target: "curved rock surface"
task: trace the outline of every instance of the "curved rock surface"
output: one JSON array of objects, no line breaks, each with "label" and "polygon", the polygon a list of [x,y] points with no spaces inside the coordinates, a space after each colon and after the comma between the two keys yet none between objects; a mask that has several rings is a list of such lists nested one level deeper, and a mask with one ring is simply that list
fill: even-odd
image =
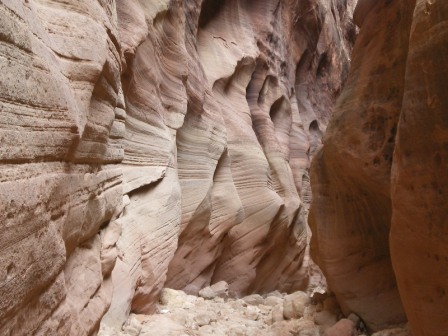
[{"label": "curved rock surface", "polygon": [[[338,100],[334,115],[325,135],[323,149],[315,157],[312,170],[313,204],[310,224],[313,231],[313,251],[316,259],[346,313],[355,312],[373,329],[382,328],[389,324],[402,323],[405,319],[390,259],[388,240],[391,218],[390,175],[396,130],[403,96],[405,67],[410,26],[413,13],[408,1],[398,1],[388,4],[381,0],[365,19],[354,48],[351,71],[344,90]],[[385,24],[378,25],[379,19]]]},{"label": "curved rock surface", "polygon": [[447,53],[448,49],[448,3],[441,1],[417,1],[411,32],[402,110],[400,117],[392,170],[392,202],[393,212],[391,234],[391,254],[400,292],[413,333],[417,335],[439,336],[448,333],[448,321],[445,307],[448,303],[448,273],[447,269],[448,255],[447,243],[448,217],[448,136],[448,99],[445,81],[448,71]]},{"label": "curved rock surface", "polygon": [[[169,287],[194,295],[228,282],[223,292],[231,297],[246,297],[246,302],[262,302],[261,294],[277,290],[291,293],[323,280],[309,256],[309,234],[306,222],[313,186],[313,201],[310,222],[313,231],[312,252],[347,318],[326,333],[356,333],[350,313],[358,314],[371,332],[409,322],[413,336],[444,336],[448,333],[447,300],[448,136],[447,98],[448,4],[441,0],[97,0],[1,0],[0,11],[0,335],[94,335],[102,326],[120,331],[130,314],[154,314],[163,287]],[[287,303],[272,310],[273,320],[282,316],[297,317],[304,294],[287,296]],[[335,317],[323,314],[317,318],[325,325],[336,322]],[[361,28],[351,61],[350,54],[357,32],[352,20]],[[244,312],[249,320],[260,312],[252,308]],[[310,179],[310,159],[314,158]]]},{"label": "curved rock surface", "polygon": [[438,336],[445,335],[448,330],[445,307],[447,303],[446,232],[447,205],[446,144],[447,101],[446,86],[441,84],[448,68],[446,60],[448,6],[442,1],[378,1],[360,0],[355,11],[355,21],[362,26],[353,51],[352,67],[345,87],[337,103],[332,120],[324,137],[324,147],[316,154],[312,169],[313,203],[311,213],[311,225],[313,233],[312,252],[336,295],[345,314],[357,313],[373,331],[408,320],[413,335]]},{"label": "curved rock surface", "polygon": [[0,6],[0,335],[92,335],[97,331],[103,315],[110,308],[103,322],[120,328],[130,313],[153,313],[162,287],[168,286],[194,293],[206,286],[226,279],[232,296],[281,289],[289,292],[306,286],[311,269],[307,251],[306,214],[310,200],[309,163],[330,118],[333,103],[348,72],[349,55],[356,32],[351,20],[352,1],[145,0],[2,0]]}]

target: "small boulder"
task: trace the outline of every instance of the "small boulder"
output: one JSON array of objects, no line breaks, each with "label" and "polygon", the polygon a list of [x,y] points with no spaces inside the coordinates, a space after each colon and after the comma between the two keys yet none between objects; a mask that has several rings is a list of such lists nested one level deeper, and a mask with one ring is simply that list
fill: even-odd
[{"label": "small boulder", "polygon": [[304,315],[305,307],[309,302],[309,298],[307,294],[299,291],[292,294],[286,296],[283,303],[283,312],[285,319],[296,319],[301,317]]},{"label": "small boulder", "polygon": [[300,326],[297,334],[295,335],[300,336],[318,336],[320,335],[319,328],[315,326],[311,323],[304,323],[304,324]]},{"label": "small boulder", "polygon": [[180,291],[168,288],[163,288],[161,292],[160,298],[160,302],[163,306],[170,307],[178,307],[178,308],[182,307],[186,299],[187,295],[182,291]]},{"label": "small boulder", "polygon": [[252,305],[256,306],[262,304],[264,304],[264,299],[261,295],[257,294],[254,294],[247,296],[241,299],[245,302],[250,305]]},{"label": "small boulder", "polygon": [[283,305],[282,303],[278,303],[272,310],[272,323],[283,321],[284,319]]},{"label": "small boulder", "polygon": [[168,335],[181,335],[184,329],[184,326],[179,324],[170,317],[165,315],[153,315],[144,323],[139,335],[140,336]]},{"label": "small boulder", "polygon": [[314,316],[314,321],[317,325],[321,326],[324,330],[336,324],[337,322],[337,316],[334,314],[328,311],[323,311],[316,313]]},{"label": "small boulder", "polygon": [[142,327],[142,323],[141,325],[140,321],[134,316],[132,314],[123,327],[123,332],[130,336],[137,336],[140,334]]},{"label": "small boulder", "polygon": [[215,292],[216,296],[220,297],[221,298],[228,298],[229,294],[229,285],[224,281],[220,281],[210,286],[213,291]]},{"label": "small boulder", "polygon": [[268,296],[264,301],[264,305],[273,307],[280,303],[283,303],[283,298],[275,296]]},{"label": "small boulder", "polygon": [[198,294],[201,297],[205,299],[210,300],[215,299],[213,298],[217,297],[217,293],[209,286],[200,290]]},{"label": "small boulder", "polygon": [[341,319],[341,320],[336,323],[336,324],[329,328],[325,330],[324,336],[357,336],[359,335],[354,322],[348,319]]},{"label": "small boulder", "polygon": [[247,319],[254,321],[258,320],[260,314],[260,310],[258,307],[250,305],[246,309],[245,315]]},{"label": "small boulder", "polygon": [[236,299],[238,300],[231,301],[228,303],[229,307],[236,311],[240,311],[244,310],[245,307],[247,307],[247,303],[245,302],[241,299]]},{"label": "small boulder", "polygon": [[200,328],[202,326],[209,325],[211,322],[216,321],[216,316],[211,312],[204,312],[206,313],[201,313],[197,314],[194,318],[194,320]]}]

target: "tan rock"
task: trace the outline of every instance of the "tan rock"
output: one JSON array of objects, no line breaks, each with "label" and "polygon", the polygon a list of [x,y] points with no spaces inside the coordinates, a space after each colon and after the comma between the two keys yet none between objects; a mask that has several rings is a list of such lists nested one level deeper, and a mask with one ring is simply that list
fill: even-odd
[{"label": "tan rock", "polygon": [[[229,285],[229,294],[241,296],[278,289],[289,292],[306,287],[309,263],[303,263],[307,250],[306,213],[310,198],[308,149],[317,147],[348,65],[352,39],[345,34],[351,29],[351,7],[348,3],[349,14],[330,8],[326,1],[294,2],[266,1],[262,3],[225,1],[217,8],[210,2],[151,0],[81,1],[5,0],[0,3],[0,211],[0,335],[96,334],[102,315],[104,323],[119,331],[132,311],[145,314],[154,312],[163,287],[182,289],[191,294],[224,279]],[[153,325],[155,332],[182,332],[177,322],[168,327]],[[140,333],[151,333],[145,323]]]},{"label": "tan rock", "polygon": [[122,329],[124,333],[130,336],[138,336],[140,333],[142,329],[142,325],[138,319],[137,319],[132,316],[131,316],[123,327]]},{"label": "tan rock", "polygon": [[342,319],[339,321],[331,327],[325,330],[324,335],[325,336],[357,336],[359,335],[354,322],[350,320],[346,319]]},{"label": "tan rock", "polygon": [[229,336],[244,336],[246,335],[246,331],[241,327],[235,327],[229,330]]},{"label": "tan rock", "polygon": [[227,298],[229,295],[229,288],[228,284],[224,281],[220,281],[210,286],[213,291],[215,292],[218,297],[223,298]]},{"label": "tan rock", "polygon": [[297,292],[292,294],[285,296],[283,304],[283,312],[285,319],[297,319],[303,316],[305,312],[305,308],[309,303],[310,300],[307,294],[303,292]]},{"label": "tan rock", "polygon": [[167,288],[165,288],[161,291],[160,296],[160,303],[165,306],[169,308],[177,308],[182,307],[187,300],[187,296],[184,292],[171,289]]},{"label": "tan rock", "polygon": [[328,311],[323,311],[316,313],[314,316],[314,321],[317,325],[322,326],[323,330],[324,330],[332,326],[338,322],[337,316],[334,314]]},{"label": "tan rock", "polygon": [[211,300],[217,297],[217,293],[209,286],[207,286],[199,291],[198,295],[203,298],[209,300]]},{"label": "tan rock", "polygon": [[251,305],[249,306],[248,306],[246,310],[245,315],[249,320],[258,320],[259,317],[261,312],[260,313],[260,309],[258,307]]},{"label": "tan rock", "polygon": [[[190,91],[201,98],[197,103],[189,105],[190,110],[180,131],[178,158],[181,179],[183,198],[183,211],[179,247],[168,271],[168,286],[195,293],[217,280],[224,280],[229,283],[231,295],[243,296],[255,292],[267,292],[277,288],[279,283],[285,284],[282,289],[290,291],[305,287],[307,274],[301,267],[306,245],[305,214],[297,188],[302,189],[302,176],[306,173],[309,163],[307,152],[309,146],[307,136],[309,125],[316,118],[307,88],[311,87],[331,105],[333,93],[318,89],[317,79],[312,74],[303,82],[285,86],[279,76],[269,74],[280,72],[283,66],[285,77],[295,76],[295,69],[303,54],[303,47],[278,49],[275,43],[283,43],[283,36],[288,36],[289,27],[267,25],[266,16],[277,15],[276,22],[292,20],[292,13],[309,13],[310,21],[322,14],[332,20],[331,10],[317,4],[315,12],[309,12],[297,3],[284,3],[276,12],[276,2],[269,1],[263,6],[254,3],[240,8],[237,17],[232,2],[225,1],[217,8],[205,1],[198,29],[198,55],[212,91],[210,95]],[[336,43],[327,48],[326,41],[320,44],[319,53],[327,52],[339,60],[346,60],[348,44],[344,39],[343,45]],[[216,174],[212,166],[203,165],[199,174],[188,174],[198,161],[202,161],[204,154],[212,160],[217,160]],[[312,119],[302,123],[296,95],[289,91],[297,85],[300,90],[300,108]],[[334,21],[328,21],[328,28],[323,29],[322,41],[335,35]],[[213,138],[210,144],[201,143],[199,139],[211,139],[206,130],[215,124]],[[188,80],[197,89],[201,70],[197,76],[190,76]],[[334,88],[340,85],[339,76],[334,76],[329,85]],[[316,57],[316,69],[320,54],[311,51],[309,62]],[[226,149],[222,148],[224,133],[221,125],[225,125]],[[340,72],[341,68],[337,65],[328,72]],[[198,115],[202,116],[203,126],[198,127]],[[298,25],[309,26],[305,18]],[[322,115],[330,110],[323,106]],[[303,62],[308,69],[308,56]],[[316,33],[315,42],[320,37]],[[309,42],[302,40],[303,46]],[[294,119],[294,127],[289,123]]]},{"label": "tan rock", "polygon": [[275,305],[272,310],[272,323],[279,322],[284,320],[284,314],[283,305],[284,304],[280,303],[276,305]]},{"label": "tan rock", "polygon": [[282,304],[283,302],[283,298],[281,297],[273,296],[269,296],[267,297],[266,297],[263,304],[269,306],[276,306],[278,304]]},{"label": "tan rock", "polygon": [[197,324],[199,327],[207,325],[209,325],[213,319],[215,319],[212,313],[208,312],[209,313],[202,313],[195,316],[194,319]]},{"label": "tan rock", "polygon": [[257,305],[264,304],[265,300],[264,299],[261,295],[257,294],[253,294],[242,298],[243,301],[250,305],[259,306]]},{"label": "tan rock", "polygon": [[116,244],[121,234],[121,223],[117,221],[112,221],[105,229],[101,231],[100,235],[101,239],[101,266],[103,278],[109,276],[114,268],[118,253],[116,246]]},{"label": "tan rock", "polygon": [[165,335],[181,335],[185,332],[185,328],[164,315],[157,315],[156,317],[151,319],[144,324],[141,330],[139,336]]}]

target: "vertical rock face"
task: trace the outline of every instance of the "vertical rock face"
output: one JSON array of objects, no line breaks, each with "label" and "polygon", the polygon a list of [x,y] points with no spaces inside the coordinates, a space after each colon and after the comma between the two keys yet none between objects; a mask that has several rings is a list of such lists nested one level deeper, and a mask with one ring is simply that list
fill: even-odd
[{"label": "vertical rock face", "polygon": [[28,1],[5,0],[0,3],[0,225],[0,335],[69,335],[71,330],[79,334],[90,334],[96,329],[111,300],[112,286],[110,275],[116,256],[114,245],[119,235],[119,228],[109,222],[115,218],[122,202],[122,171],[112,163],[123,160],[123,149],[119,141],[120,133],[110,131],[120,129],[120,75],[121,67],[116,18],[112,4],[105,1],[77,1],[75,6],[65,1]]},{"label": "vertical rock face", "polygon": [[[396,129],[402,103],[406,57],[413,8],[408,1],[378,1],[364,19],[355,45],[349,78],[336,106],[335,113],[324,137],[324,147],[316,156],[312,169],[313,193],[313,207],[310,221],[313,232],[313,249],[316,259],[323,270],[331,287],[335,292],[346,314],[351,311],[363,317],[369,326],[374,329],[385,327],[384,323],[389,324],[399,323],[405,320],[390,259],[388,240],[391,219],[390,174]],[[360,1],[357,11],[364,5]]]},{"label": "vertical rock face", "polygon": [[307,265],[303,263],[307,242],[305,218],[310,198],[308,165],[329,119],[333,102],[348,71],[349,53],[356,32],[351,22],[352,3],[345,1],[131,0],[68,1],[64,0],[3,0],[0,4],[0,335],[94,335],[103,316],[111,304],[105,322],[121,325],[130,311],[151,313],[163,285],[194,292],[211,283],[226,279],[233,295],[280,289],[287,291],[301,288],[307,281]]},{"label": "vertical rock face", "polygon": [[448,7],[443,1],[362,1],[358,2],[354,17],[361,29],[353,53],[353,61],[347,83],[336,105],[333,119],[327,129],[322,150],[316,156],[312,168],[313,203],[311,213],[311,225],[313,233],[312,251],[340,302],[345,313],[354,312],[361,316],[372,330],[405,321],[405,311],[414,335],[445,335],[448,329],[445,312],[447,275],[446,224],[447,213],[446,144],[447,105],[446,90],[441,78],[446,78],[447,31]]},{"label": "vertical rock face", "polygon": [[448,70],[448,28],[448,3],[441,1],[417,1],[411,33],[402,111],[400,116],[392,174],[392,201],[393,211],[391,235],[391,244],[392,260],[397,277],[400,292],[414,335],[442,335],[448,332],[448,323],[446,315],[448,284],[448,243],[447,239],[448,221],[448,113],[448,101],[446,81]]}]

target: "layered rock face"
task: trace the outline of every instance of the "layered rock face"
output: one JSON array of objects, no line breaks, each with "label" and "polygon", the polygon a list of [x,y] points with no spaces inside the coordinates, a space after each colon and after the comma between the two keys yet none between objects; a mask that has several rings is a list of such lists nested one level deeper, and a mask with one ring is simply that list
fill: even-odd
[{"label": "layered rock face", "polygon": [[110,276],[116,256],[115,243],[119,236],[119,227],[111,222],[120,211],[123,195],[123,170],[114,164],[123,160],[124,156],[120,130],[124,128],[123,102],[119,94],[121,87],[120,74],[121,66],[115,10],[110,2],[78,1],[75,5],[65,1],[27,1],[5,0],[0,3],[0,143],[0,250],[0,335],[42,335],[92,334],[111,301],[113,287]]},{"label": "layered rock face", "polygon": [[363,1],[358,2],[355,12],[355,21],[361,28],[353,53],[352,66],[347,83],[338,101],[333,119],[327,129],[322,150],[318,153],[312,167],[313,201],[310,220],[313,233],[312,251],[340,302],[345,314],[353,312],[361,316],[372,330],[406,321],[405,311],[414,335],[445,335],[448,329],[446,318],[446,289],[447,279],[446,256],[447,180],[446,141],[447,109],[446,86],[441,82],[446,76],[447,32],[448,6],[442,1]]},{"label": "layered rock face", "polygon": [[332,104],[348,71],[349,55],[355,31],[350,21],[352,3],[347,1],[129,0],[70,1],[64,0],[2,0],[0,4],[0,326],[0,335],[91,335],[98,330],[100,321],[111,304],[105,323],[121,325],[131,311],[151,314],[163,285],[191,292],[221,280],[227,280],[232,296],[274,290],[293,291],[306,285],[308,274],[305,256],[307,241],[305,218],[310,197],[308,168],[330,116]]}]

